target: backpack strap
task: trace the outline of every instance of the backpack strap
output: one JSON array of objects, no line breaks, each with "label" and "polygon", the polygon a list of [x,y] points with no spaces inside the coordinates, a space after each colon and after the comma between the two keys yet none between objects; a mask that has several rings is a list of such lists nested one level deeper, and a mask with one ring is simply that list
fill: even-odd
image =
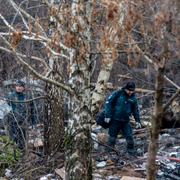
[{"label": "backpack strap", "polygon": [[119,92],[117,96],[117,99],[116,100],[119,98],[122,92],[120,89]]},{"label": "backpack strap", "polygon": [[117,100],[120,96],[122,92],[120,89],[114,100],[113,105],[114,107],[115,105]]}]

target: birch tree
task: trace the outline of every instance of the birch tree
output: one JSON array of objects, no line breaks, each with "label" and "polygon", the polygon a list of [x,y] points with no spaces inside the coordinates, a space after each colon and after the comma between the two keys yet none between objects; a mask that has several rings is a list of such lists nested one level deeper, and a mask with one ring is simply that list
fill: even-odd
[{"label": "birch tree", "polygon": [[[60,150],[58,151],[64,152],[64,137],[65,133],[64,126],[64,111],[63,113],[64,108],[63,89],[53,85],[51,83],[47,83],[45,89],[47,96],[48,101],[47,99],[45,106],[46,117],[44,123],[44,153],[47,155],[53,155],[56,151]],[[56,55],[52,56],[50,55],[52,54],[48,54],[48,61],[47,59],[48,66],[46,76],[48,78],[58,82],[63,82],[62,71],[63,66],[62,59]],[[56,31],[55,26],[50,25],[52,24],[56,24],[58,26],[57,20],[51,16],[53,15],[50,15],[49,20],[48,34],[51,39],[53,39],[57,36],[55,33]],[[58,0],[54,0],[55,7],[53,8],[57,9],[58,8],[57,4],[61,2]]]},{"label": "birch tree", "polygon": [[[121,38],[120,33],[123,28],[124,12],[125,14],[126,4],[119,2],[120,3],[110,2],[107,1],[104,5],[107,7],[107,11],[106,18],[107,20],[111,19],[114,23],[113,22],[109,25],[108,23],[104,28],[109,28],[107,32],[103,34],[105,37],[102,38],[100,42],[101,42],[103,54],[104,56],[104,61],[102,64],[101,68],[96,85],[92,97],[92,102],[91,111],[93,116],[95,116],[99,110],[99,109],[104,98],[107,85],[114,62],[118,56],[118,44],[119,40],[123,40],[123,35]],[[108,42],[106,42],[107,40],[106,36],[110,36],[109,37]],[[119,9],[119,13],[118,10],[116,15],[115,11],[116,12],[116,8]]]},{"label": "birch tree", "polygon": [[[105,27],[101,24],[102,28],[101,34],[98,30],[99,26],[96,21],[97,11],[95,7],[92,13],[92,7],[95,6],[95,2],[89,2],[83,1],[71,2],[69,6],[65,1],[61,5],[57,1],[53,3],[46,1],[44,2],[48,8],[51,15],[55,20],[54,22],[50,22],[50,25],[56,27],[50,37],[44,29],[47,25],[46,22],[41,22],[39,17],[35,19],[20,6],[26,1],[23,1],[19,6],[11,0],[8,0],[9,4],[14,8],[21,19],[24,26],[18,29],[13,27],[2,14],[0,16],[4,23],[8,28],[8,32],[1,32],[0,37],[5,46],[4,50],[13,54],[16,60],[27,68],[38,78],[48,83],[47,90],[48,96],[51,102],[48,105],[48,111],[51,121],[44,122],[52,127],[47,128],[47,135],[45,143],[47,148],[53,138],[55,137],[50,134],[56,128],[55,125],[59,122],[58,118],[60,114],[54,114],[52,109],[57,112],[59,105],[61,94],[58,88],[60,88],[68,92],[70,96],[69,111],[69,122],[65,137],[66,151],[66,179],[92,179],[91,146],[91,110],[90,87],[90,79],[91,63],[92,59],[91,55],[92,45],[92,37],[94,36],[97,41],[95,33],[107,38],[106,46],[105,44],[104,46],[103,37],[99,42],[98,52],[102,53],[104,57],[108,57],[110,53],[114,60],[117,56],[117,52],[112,53],[115,48],[114,35],[108,40],[108,35],[111,34],[112,29],[112,25],[107,18]],[[43,75],[39,73],[31,66],[26,61],[23,55],[19,52],[18,43],[22,38],[31,41],[38,41],[45,47],[48,57],[50,57],[48,61],[37,57],[32,57],[45,65],[45,72]],[[69,76],[69,85],[60,82],[61,79],[58,74],[57,69],[60,70],[60,64],[56,57],[60,57],[66,59],[67,63],[67,72]],[[119,5],[112,3],[113,7],[109,16],[113,20],[115,15],[117,17],[119,11]],[[51,153],[53,148],[57,146],[60,137],[57,141],[52,143],[52,148],[47,151],[47,155]],[[100,3],[99,8],[103,7],[108,10],[109,4],[105,3]],[[109,64],[108,58],[104,58],[101,65],[105,66]],[[52,122],[54,115],[57,119],[56,123]],[[11,42],[8,42],[7,36],[11,37]],[[92,20],[92,15],[94,12],[94,20]],[[104,27],[108,31],[104,33]],[[104,87],[107,85],[104,82]],[[94,35],[92,35],[92,29]],[[28,18],[29,24],[27,21]]]},{"label": "birch tree", "polygon": [[[91,146],[91,119],[97,112],[102,102],[113,63],[121,52],[126,52],[128,65],[136,65],[140,59],[147,62],[157,69],[156,94],[155,96],[156,100],[152,119],[153,125],[151,132],[151,137],[149,147],[147,170],[148,179],[155,179],[156,172],[155,165],[155,158],[158,146],[158,139],[163,113],[166,108],[179,93],[179,87],[167,78],[164,74],[165,65],[170,61],[172,56],[178,55],[179,43],[178,26],[174,20],[179,17],[177,7],[179,6],[177,1],[127,1],[116,2],[112,1],[86,1],[82,0],[72,1],[55,1],[51,2],[47,0],[44,1],[47,8],[47,17],[38,17],[34,18],[31,14],[27,13],[27,9],[23,5],[26,1],[21,2],[18,7],[12,0],[8,0],[9,5],[16,9],[16,16],[20,17],[22,25],[18,28],[13,26],[1,12],[0,17],[7,28],[0,32],[0,37],[5,47],[1,49],[12,53],[16,60],[24,66],[29,69],[31,73],[38,78],[48,83],[47,92],[52,105],[49,109],[54,109],[57,113],[48,114],[52,121],[54,115],[57,119],[56,123],[46,121],[48,126],[52,126],[52,129],[49,128],[47,132],[52,132],[59,127],[63,132],[60,117],[61,113],[56,111],[61,105],[62,90],[69,93],[69,122],[64,140],[66,147],[66,180],[88,179],[92,179]],[[42,44],[47,55],[44,59],[36,56],[32,57],[45,67],[44,74],[41,74],[28,63],[18,47],[18,42],[22,39],[33,41],[37,41]],[[90,94],[91,63],[100,59],[102,65],[96,88],[91,101]],[[175,86],[178,90],[176,94],[169,100],[168,104],[162,107],[163,89],[163,85],[164,79]],[[66,61],[66,69],[69,82],[62,82],[61,68],[63,59]],[[60,142],[57,140],[47,154],[48,154],[61,143],[63,133],[59,132]],[[46,146],[48,147],[48,141],[55,137],[48,134]],[[53,21],[48,22],[45,20],[51,16]],[[45,28],[53,31],[49,35]],[[48,57],[48,61],[43,60]],[[45,4],[37,4],[39,6]],[[58,127],[55,127],[58,122]]]}]

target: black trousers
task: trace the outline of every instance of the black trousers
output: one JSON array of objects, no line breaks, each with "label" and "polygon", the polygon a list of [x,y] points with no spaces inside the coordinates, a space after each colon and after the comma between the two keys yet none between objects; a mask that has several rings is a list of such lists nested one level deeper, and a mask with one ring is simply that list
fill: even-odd
[{"label": "black trousers", "polygon": [[127,144],[127,149],[129,152],[133,152],[134,150],[134,140],[132,134],[132,129],[130,124],[125,122],[122,122],[112,119],[111,122],[109,129],[109,137],[107,145],[112,146],[114,146],[116,142],[117,136],[120,130],[122,130],[124,136],[125,136]]}]

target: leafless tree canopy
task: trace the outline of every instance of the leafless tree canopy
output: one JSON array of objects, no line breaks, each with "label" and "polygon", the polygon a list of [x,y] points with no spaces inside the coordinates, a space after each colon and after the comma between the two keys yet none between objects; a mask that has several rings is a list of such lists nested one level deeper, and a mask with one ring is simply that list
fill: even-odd
[{"label": "leafless tree canopy", "polygon": [[[180,91],[179,75],[180,61],[179,57],[180,51],[179,19],[180,5],[179,0],[161,0],[157,1],[153,0],[102,1],[97,0],[87,1],[82,0],[78,1],[49,0],[39,1],[1,0],[0,13],[0,86],[1,98],[6,98],[9,92],[13,90],[13,85],[16,79],[21,79],[26,77],[27,83],[27,90],[34,93],[34,97],[46,95],[46,110],[41,105],[39,111],[40,122],[44,122],[47,134],[45,144],[48,146],[54,139],[58,140],[51,144],[51,150],[46,152],[50,156],[57,152],[57,146],[63,148],[66,144],[66,178],[72,180],[80,177],[86,179],[91,179],[92,174],[91,153],[91,145],[86,139],[90,139],[91,119],[91,115],[95,116],[104,100],[106,89],[108,82],[113,86],[122,86],[130,80],[135,82],[137,88],[156,91],[155,96],[153,92],[144,102],[149,102],[154,101],[155,103],[143,103],[143,98],[139,98],[138,101],[147,107],[154,106],[153,118],[153,124],[151,140],[158,140],[159,130],[161,123],[162,115],[166,109],[178,95]],[[64,117],[68,118],[69,122],[64,141],[64,127],[63,123]],[[68,98],[68,115],[64,116],[64,103]],[[62,130],[57,136],[52,136],[54,128]],[[149,180],[151,179],[150,174],[154,175],[149,164],[147,170]],[[91,102],[90,89],[92,83],[96,83],[92,93],[92,100]],[[173,95],[167,97],[163,101],[163,90],[165,95],[169,93]],[[46,118],[50,118],[45,120],[42,112],[46,113]],[[77,157],[77,164],[72,160]],[[39,104],[43,104],[44,100],[41,100]],[[143,90],[139,97],[144,95]],[[162,109],[162,103],[166,105]],[[82,150],[77,152],[78,147]]]}]

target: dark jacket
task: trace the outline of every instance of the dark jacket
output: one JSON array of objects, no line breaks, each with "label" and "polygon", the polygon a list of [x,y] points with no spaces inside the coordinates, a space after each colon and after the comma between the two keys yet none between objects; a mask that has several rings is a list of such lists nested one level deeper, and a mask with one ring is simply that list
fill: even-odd
[{"label": "dark jacket", "polygon": [[[12,112],[9,113],[7,118],[8,122],[5,121],[5,125],[6,123],[11,124],[22,123],[26,120],[27,116],[27,109],[28,107],[28,122],[32,125],[36,124],[36,116],[34,106],[34,102],[32,101],[28,103],[20,103],[8,102],[8,105],[12,107]],[[24,91],[22,92],[13,91],[7,98],[8,100],[19,101],[29,100],[32,99],[32,96],[29,95],[28,94],[26,99],[26,95]],[[26,106],[27,104],[27,107]]]},{"label": "dark jacket", "polygon": [[[138,107],[136,98],[134,93],[130,96],[126,93],[125,88],[124,86],[121,90],[114,91],[107,99],[106,101],[105,112],[105,117],[107,118],[111,118],[119,121],[126,122],[130,122],[129,116],[131,116],[131,112],[132,113],[136,121],[140,123],[140,119]],[[116,97],[118,93],[118,91],[121,91],[121,94],[119,98],[114,102],[114,100]],[[114,105],[112,104],[114,103]]]}]

